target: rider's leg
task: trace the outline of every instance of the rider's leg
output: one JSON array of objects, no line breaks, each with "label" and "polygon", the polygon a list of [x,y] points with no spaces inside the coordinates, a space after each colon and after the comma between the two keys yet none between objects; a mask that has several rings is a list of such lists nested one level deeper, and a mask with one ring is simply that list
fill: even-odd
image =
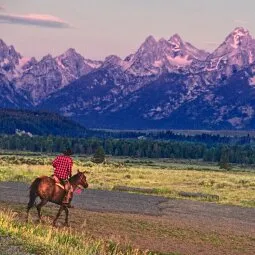
[{"label": "rider's leg", "polygon": [[69,204],[71,201],[73,192],[72,187],[69,182],[66,182],[64,186],[65,188],[66,194],[62,202],[64,204]]}]

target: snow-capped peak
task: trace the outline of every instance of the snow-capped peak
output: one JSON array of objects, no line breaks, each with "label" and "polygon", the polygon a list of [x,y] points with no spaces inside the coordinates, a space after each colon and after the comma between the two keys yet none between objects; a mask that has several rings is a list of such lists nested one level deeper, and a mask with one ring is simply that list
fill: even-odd
[{"label": "snow-capped peak", "polygon": [[8,48],[8,47],[2,39],[0,39],[0,49]]},{"label": "snow-capped peak", "polygon": [[182,69],[192,64],[193,60],[199,60],[203,61],[209,54],[205,52],[196,48],[189,43],[185,43],[178,34],[174,34],[169,40],[162,38],[158,41],[152,36],[147,37],[143,44],[140,47],[135,54],[132,54],[125,58],[125,61],[128,62],[127,68],[132,74],[139,75],[152,75],[159,74],[166,71],[170,72],[173,71],[177,71],[181,68]]},{"label": "snow-capped peak", "polygon": [[47,61],[52,61],[53,59],[52,55],[50,54],[45,55],[43,58],[42,58],[40,62]]},{"label": "snow-capped peak", "polygon": [[[86,65],[92,70],[100,67],[102,63],[101,61],[92,60],[88,59],[86,59],[73,48],[69,48],[66,52],[61,55],[57,57],[56,58],[57,62],[61,65],[65,65],[64,63],[76,61],[79,65]],[[67,60],[68,59],[70,60]]]},{"label": "snow-capped peak", "polygon": [[0,73],[1,73],[5,74],[8,79],[11,80],[16,76],[19,75],[19,71],[16,67],[20,65],[20,61],[22,60],[22,56],[17,52],[16,51],[12,45],[10,46],[7,45],[4,41],[0,39]]},{"label": "snow-capped peak", "polygon": [[168,41],[172,46],[173,48],[173,50],[178,50],[183,46],[183,42],[181,38],[178,34],[174,34],[173,37],[172,35]]},{"label": "snow-capped peak", "polygon": [[84,58],[72,48],[70,48],[62,54],[58,56],[55,58],[59,65],[64,67],[65,68],[64,66],[68,64],[68,62],[75,60],[84,61]]},{"label": "snow-capped peak", "polygon": [[115,55],[111,55],[106,57],[104,63],[102,65],[103,68],[110,68],[110,69],[120,68],[124,71],[130,67],[132,65],[133,61],[131,59],[130,61],[125,59],[126,60],[123,60],[119,57]]},{"label": "snow-capped peak", "polygon": [[208,58],[208,62],[205,70],[216,71],[221,70],[227,76],[231,75],[234,71],[239,70],[244,67],[247,66],[255,61],[255,41],[252,37],[247,29],[241,27],[237,27],[228,35],[224,41]]},{"label": "snow-capped peak", "polygon": [[69,48],[63,55],[70,56],[77,55],[81,55],[78,53],[77,52],[74,48]]},{"label": "snow-capped peak", "polygon": [[236,27],[233,32],[227,37],[226,42],[229,42],[232,47],[236,49],[237,48],[241,46],[244,41],[245,44],[245,41],[250,40],[252,39],[248,30],[241,27]]},{"label": "snow-capped peak", "polygon": [[17,64],[19,59],[21,58],[21,55],[17,52],[16,51],[12,45],[11,46],[7,46],[7,45],[4,41],[0,39],[0,61],[4,60],[2,59],[7,59],[11,60],[15,62],[15,64]]},{"label": "snow-capped peak", "polygon": [[158,42],[157,41],[151,34],[150,36],[148,36],[145,40],[143,44],[150,45],[154,45]]},{"label": "snow-capped peak", "polygon": [[121,58],[115,55],[111,55],[106,57],[104,62],[104,66],[113,65],[119,65],[122,60],[121,59]]},{"label": "snow-capped peak", "polygon": [[245,28],[241,27],[236,27],[233,31],[232,33],[239,34],[237,35],[243,36],[250,35],[249,31]]},{"label": "snow-capped peak", "polygon": [[151,35],[147,37],[138,50],[138,52],[142,52],[140,53],[150,51],[156,47],[157,47],[157,43],[156,39],[152,36]]}]

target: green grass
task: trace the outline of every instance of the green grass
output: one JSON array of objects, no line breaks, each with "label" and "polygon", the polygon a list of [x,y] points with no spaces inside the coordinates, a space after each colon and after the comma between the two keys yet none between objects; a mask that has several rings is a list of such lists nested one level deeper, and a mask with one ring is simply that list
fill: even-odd
[{"label": "green grass", "polygon": [[15,244],[21,245],[25,250],[34,254],[51,255],[74,255],[72,254],[81,255],[91,255],[95,254],[110,255],[152,255],[157,253],[135,249],[129,246],[124,246],[109,240],[108,242],[98,239],[96,240],[84,232],[77,232],[71,229],[62,229],[52,228],[49,224],[45,225],[39,224],[37,225],[25,223],[20,221],[16,218],[17,214],[10,210],[2,211],[0,213],[0,236],[8,236],[15,240]]},{"label": "green grass", "polygon": [[[159,254],[163,255],[197,254],[198,250],[204,254],[212,254],[205,251],[218,251],[218,254],[239,254],[238,251],[242,248],[244,254],[254,254],[249,252],[255,241],[251,231],[243,232],[236,232],[236,228],[227,228],[223,220],[223,225],[219,225],[215,227],[215,223],[208,221],[205,227],[203,222],[185,218],[180,219],[171,217],[167,218],[142,215],[131,214],[84,211],[80,209],[71,210],[71,228],[52,228],[50,225],[57,212],[58,208],[54,206],[46,206],[43,210],[43,224],[31,224],[37,220],[37,213],[35,209],[31,211],[30,224],[25,224],[25,206],[20,204],[0,202],[0,207],[5,209],[0,210],[0,236],[10,236],[15,243],[24,249],[35,254],[98,254],[102,255],[107,254],[119,255],[130,254],[145,255]],[[161,251],[162,253],[151,252],[151,250]],[[4,254],[1,249],[1,241],[0,244],[0,254]],[[58,225],[61,226],[61,219]],[[176,251],[172,254],[170,251]]]},{"label": "green grass", "polygon": [[[139,160],[123,158],[116,160],[108,160],[106,164],[93,164],[88,158],[76,157],[75,162],[74,169],[77,169],[89,171],[88,180],[91,188],[112,190],[116,186],[138,187],[141,188],[152,189],[152,194],[165,196],[171,198],[184,198],[177,194],[181,191],[188,192],[203,193],[220,196],[217,203],[238,205],[248,207],[255,207],[255,172],[248,169],[241,169],[245,171],[239,171],[236,166],[236,170],[228,171],[219,170],[218,165],[202,164],[200,161],[197,165],[193,162],[184,164],[184,162],[179,163],[166,160]],[[48,175],[52,174],[52,167],[51,165],[52,157],[44,156],[15,156],[2,156],[0,159],[0,181],[19,181],[30,182],[35,178],[42,175]],[[203,200],[211,201],[210,198],[191,198],[198,200]]]},{"label": "green grass", "polygon": [[[120,215],[86,212],[77,210],[72,213],[74,228],[51,228],[51,219],[57,212],[52,212],[52,208],[44,208],[46,224],[27,224],[21,219],[24,215],[24,207],[17,212],[12,210],[0,210],[0,236],[11,237],[15,245],[19,245],[27,251],[36,254],[63,254],[67,255],[76,254],[125,255],[162,254],[134,248],[130,243],[143,245],[138,247],[148,247],[144,243],[145,237],[149,245],[158,237],[158,247],[162,240],[183,242],[187,241],[212,245],[216,247],[225,247],[226,239],[230,248],[234,245],[230,241],[235,237],[212,232],[204,233],[201,229],[185,228],[181,225],[174,226],[171,221],[164,223],[159,219]],[[215,165],[190,162],[178,162],[167,160],[129,159],[125,158],[117,159],[108,159],[106,164],[94,164],[88,158],[76,157],[74,169],[86,170],[90,188],[112,190],[116,185],[152,189],[152,194],[175,198],[180,198],[179,191],[215,194],[220,197],[218,203],[239,205],[249,207],[255,207],[255,172],[248,169],[239,168],[245,171],[222,171]],[[42,175],[50,175],[52,171],[51,162],[54,156],[36,155],[22,155],[18,156],[12,155],[3,155],[0,159],[0,181],[22,181],[30,183],[35,178]],[[235,247],[235,252],[239,246],[244,249],[247,237],[238,237]],[[85,229],[82,228],[80,223],[87,221]],[[177,253],[168,253],[168,255],[177,255]],[[121,241],[126,237],[128,241]],[[0,255],[2,251],[0,246]]]}]

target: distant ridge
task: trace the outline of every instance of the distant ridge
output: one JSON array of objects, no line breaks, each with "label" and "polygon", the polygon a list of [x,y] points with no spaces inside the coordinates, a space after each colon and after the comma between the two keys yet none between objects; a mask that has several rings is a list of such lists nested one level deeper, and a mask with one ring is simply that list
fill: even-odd
[{"label": "distant ridge", "polygon": [[86,130],[83,126],[57,114],[53,113],[43,112],[39,112],[23,110],[5,109],[0,109],[0,134],[16,134],[18,129],[19,132],[30,133],[33,135],[44,135],[65,136],[69,137],[86,136]]}]

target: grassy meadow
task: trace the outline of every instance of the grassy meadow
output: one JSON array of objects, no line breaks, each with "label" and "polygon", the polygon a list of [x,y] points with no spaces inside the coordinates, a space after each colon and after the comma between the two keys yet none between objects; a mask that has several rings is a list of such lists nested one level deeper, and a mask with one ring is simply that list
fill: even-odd
[{"label": "grassy meadow", "polygon": [[[32,222],[25,223],[25,205],[0,202],[0,254],[12,254],[18,251],[18,254],[54,254],[125,255],[143,255],[164,254],[173,255],[190,254],[190,249],[195,251],[199,245],[205,250],[210,249],[219,249],[226,253],[234,251],[247,252],[253,247],[254,240],[249,236],[238,235],[234,236],[232,232],[221,231],[217,233],[213,230],[213,226],[205,226],[199,222],[190,223],[190,221],[185,222],[159,218],[150,216],[92,212],[76,209],[72,213],[72,228],[52,228],[50,224],[57,211],[57,206],[48,206],[43,209],[44,223],[35,224],[36,210],[32,211]],[[188,161],[173,161],[166,159],[155,160],[147,159],[115,158],[108,158],[104,164],[95,164],[91,162],[89,157],[74,157],[75,164],[73,169],[86,170],[89,184],[91,189],[101,189],[114,190],[118,186],[141,188],[140,192],[147,192],[151,194],[180,199],[191,199],[180,196],[179,192],[192,192],[219,195],[219,200],[213,201],[222,204],[230,204],[248,207],[255,207],[255,171],[251,168],[240,166],[236,166],[230,171],[219,170],[219,166],[202,162]],[[24,154],[17,154],[9,153],[9,155],[0,155],[0,181],[18,181],[30,183],[34,178],[43,175],[50,175],[52,171],[51,163],[54,155]],[[200,200],[211,201],[206,198],[191,198]],[[221,228],[226,229],[223,223]]]},{"label": "grassy meadow", "polygon": [[[250,207],[255,207],[255,171],[248,167],[234,166],[233,170],[229,171],[225,171],[219,170],[219,166],[211,164],[191,162],[175,162],[167,160],[142,160],[122,158],[108,158],[104,164],[93,164],[88,157],[76,157],[75,162],[74,169],[84,170],[88,171],[87,177],[91,188],[96,189],[105,189],[109,190],[116,189],[117,186],[132,187],[144,189],[150,189],[150,194],[160,195],[171,198],[184,198],[178,193],[183,192],[202,193],[207,194],[216,195],[220,198],[216,202],[223,204],[229,204]],[[42,175],[50,175],[52,172],[51,162],[54,157],[46,156],[35,156],[23,155],[19,156],[11,155],[0,156],[0,181],[17,181],[30,182],[35,178]],[[198,198],[191,199],[206,200],[210,200],[210,198]]]}]

